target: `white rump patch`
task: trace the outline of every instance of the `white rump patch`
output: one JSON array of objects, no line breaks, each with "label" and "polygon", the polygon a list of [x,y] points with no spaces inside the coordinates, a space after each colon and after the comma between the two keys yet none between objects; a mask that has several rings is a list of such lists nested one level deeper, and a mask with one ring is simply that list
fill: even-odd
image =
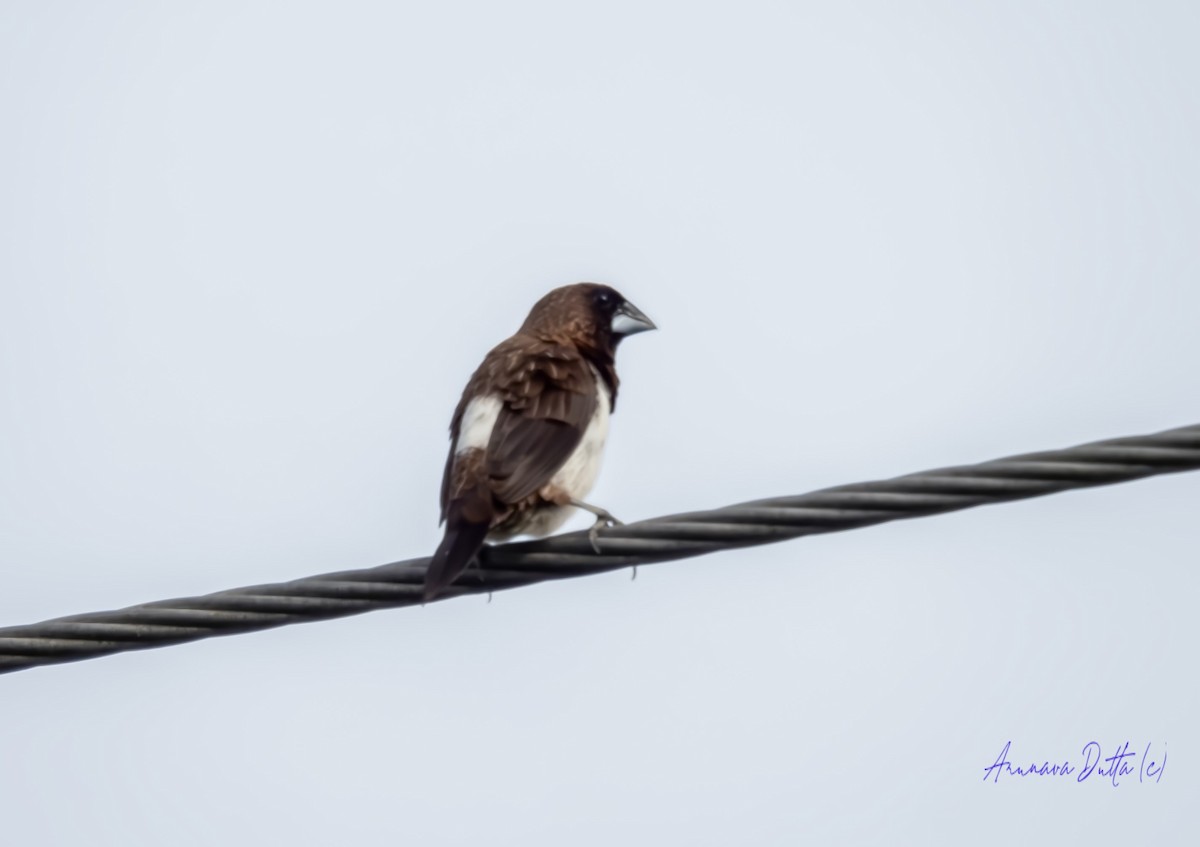
[{"label": "white rump patch", "polygon": [[455,445],[455,454],[461,454],[468,450],[477,448],[483,450],[487,448],[502,405],[500,398],[493,395],[473,398],[466,407],[460,425],[459,435]]}]

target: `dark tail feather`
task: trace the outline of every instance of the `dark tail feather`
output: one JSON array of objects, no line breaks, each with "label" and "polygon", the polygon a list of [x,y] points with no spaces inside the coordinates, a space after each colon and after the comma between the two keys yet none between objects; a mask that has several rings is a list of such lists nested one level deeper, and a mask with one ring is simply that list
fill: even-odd
[{"label": "dark tail feather", "polygon": [[490,521],[474,522],[465,519],[452,508],[450,513],[444,538],[433,556],[425,576],[423,602],[430,602],[461,575],[481,548],[490,527]]}]

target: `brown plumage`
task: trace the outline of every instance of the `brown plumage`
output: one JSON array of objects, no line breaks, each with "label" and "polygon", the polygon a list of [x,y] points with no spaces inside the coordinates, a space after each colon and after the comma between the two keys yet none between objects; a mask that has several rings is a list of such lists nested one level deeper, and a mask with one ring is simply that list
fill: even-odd
[{"label": "brown plumage", "polygon": [[592,532],[613,519],[606,511],[581,503],[594,481],[619,383],[613,362],[617,345],[625,335],[656,328],[650,320],[612,288],[591,282],[556,288],[537,302],[518,332],[489,352],[466,386],[451,423],[451,445],[442,481],[441,506],[446,532],[425,576],[425,601],[436,597],[464,571],[486,540],[503,540],[520,534],[543,535],[553,531],[579,506],[599,516]]}]

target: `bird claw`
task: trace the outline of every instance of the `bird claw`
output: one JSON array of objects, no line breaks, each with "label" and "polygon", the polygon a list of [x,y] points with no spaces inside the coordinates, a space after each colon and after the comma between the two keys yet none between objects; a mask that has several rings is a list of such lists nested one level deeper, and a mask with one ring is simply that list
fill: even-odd
[{"label": "bird claw", "polygon": [[593,550],[597,555],[601,554],[599,543],[599,533],[600,529],[624,525],[623,522],[616,518],[610,513],[604,510],[599,510],[596,516],[596,520],[588,531],[588,535],[589,541]]}]

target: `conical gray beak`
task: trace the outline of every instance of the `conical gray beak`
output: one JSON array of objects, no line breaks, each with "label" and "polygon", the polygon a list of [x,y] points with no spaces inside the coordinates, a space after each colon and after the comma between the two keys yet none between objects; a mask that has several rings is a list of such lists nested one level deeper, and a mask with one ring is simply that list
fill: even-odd
[{"label": "conical gray beak", "polygon": [[613,334],[620,336],[626,336],[645,331],[658,329],[654,322],[633,304],[626,301],[618,309],[613,317],[611,327]]}]

